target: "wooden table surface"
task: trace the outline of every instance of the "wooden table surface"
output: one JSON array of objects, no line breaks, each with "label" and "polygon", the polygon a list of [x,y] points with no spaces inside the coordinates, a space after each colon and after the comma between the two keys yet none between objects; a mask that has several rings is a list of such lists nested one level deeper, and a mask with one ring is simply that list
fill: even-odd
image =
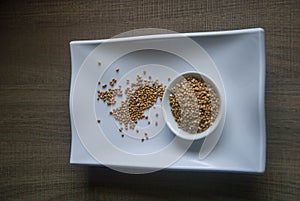
[{"label": "wooden table surface", "polygon": [[[32,0],[28,1],[7,1],[1,0],[0,5],[0,139],[0,200],[300,200],[300,170],[300,114],[300,4],[299,0],[263,1],[160,1],[134,1],[130,0],[118,1],[71,1],[67,0],[53,1]],[[162,28],[182,32],[191,32],[261,27],[265,28],[267,74],[266,85],[267,164],[265,174],[163,171],[145,175],[129,175],[116,172],[106,168],[74,165],[69,164],[71,134],[68,103],[70,79],[70,59],[69,40],[108,38],[120,33],[134,29],[149,27]]]}]

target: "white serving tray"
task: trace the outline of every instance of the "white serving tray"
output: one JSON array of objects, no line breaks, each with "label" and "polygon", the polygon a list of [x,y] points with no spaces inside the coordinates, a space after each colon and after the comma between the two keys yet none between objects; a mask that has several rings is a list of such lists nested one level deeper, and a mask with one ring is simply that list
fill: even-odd
[{"label": "white serving tray", "polygon": [[[217,145],[207,158],[199,161],[198,154],[203,141],[195,141],[180,159],[166,168],[168,169],[220,171],[257,172],[264,172],[265,168],[266,139],[264,101],[265,85],[265,61],[264,30],[259,28],[241,30],[197,33],[187,33],[183,35],[191,38],[197,43],[207,52],[214,62],[218,70],[223,81],[226,95],[226,118],[225,123],[221,137]],[[104,40],[92,40],[88,41],[71,41],[70,46],[71,50],[72,70],[70,98],[70,110],[72,133],[72,141],[70,162],[73,164],[81,164],[115,166],[123,166],[126,168],[147,168],[148,166],[132,163],[119,159],[117,155],[112,155],[112,161],[107,161],[103,164],[96,159],[95,154],[92,155],[89,153],[94,152],[102,153],[108,151],[103,149],[104,146],[92,147],[82,141],[79,136],[74,117],[74,88],[75,82],[81,67],[91,53],[99,45],[106,41]],[[115,43],[143,41],[146,40],[163,40],[167,38],[178,37],[178,34],[156,35],[111,39]],[[126,146],[127,141],[122,142],[116,142],[121,146]],[[154,164],[151,168],[164,168]]]}]

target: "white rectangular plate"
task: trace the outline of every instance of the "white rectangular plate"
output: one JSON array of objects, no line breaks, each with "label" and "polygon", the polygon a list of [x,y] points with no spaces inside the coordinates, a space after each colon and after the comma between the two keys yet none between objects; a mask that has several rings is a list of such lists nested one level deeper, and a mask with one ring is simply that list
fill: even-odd
[{"label": "white rectangular plate", "polygon": [[[264,30],[259,28],[241,30],[213,32],[193,33],[186,33],[185,35],[191,38],[205,49],[215,63],[223,80],[227,100],[226,111],[226,120],[222,135],[217,145],[208,157],[200,161],[198,158],[201,142],[195,142],[185,154],[175,163],[168,167],[168,169],[197,170],[220,171],[259,172],[264,172],[265,168],[266,137],[265,124],[264,94],[265,92],[265,59]],[[72,41],[70,44],[71,50],[72,70],[70,100],[70,105],[72,105],[72,90],[75,78],[83,62],[90,52],[105,40],[91,40],[89,41]],[[71,122],[72,130],[72,141],[70,162],[73,164],[79,164],[102,165],[90,155],[81,142],[76,131],[72,114],[72,107],[70,107]],[[155,38],[158,39],[163,39],[166,35],[147,36],[116,39],[116,43],[130,40]],[[176,33],[167,37],[176,37]],[[99,152],[103,151],[99,146]]]}]

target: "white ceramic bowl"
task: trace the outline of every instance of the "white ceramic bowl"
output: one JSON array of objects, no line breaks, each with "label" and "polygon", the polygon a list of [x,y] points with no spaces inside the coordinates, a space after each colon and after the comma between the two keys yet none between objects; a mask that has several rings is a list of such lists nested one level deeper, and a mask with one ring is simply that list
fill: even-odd
[{"label": "white ceramic bowl", "polygon": [[[186,140],[195,140],[203,138],[207,136],[213,132],[215,130],[219,123],[222,115],[224,115],[224,110],[221,108],[223,104],[221,103],[225,100],[223,100],[220,94],[220,90],[214,82],[210,77],[202,73],[196,72],[186,72],[179,75],[173,80],[170,83],[167,87],[164,93],[162,103],[163,115],[166,122],[171,131],[178,136]],[[171,88],[176,84],[182,80],[186,75],[189,75],[196,78],[201,78],[206,82],[210,84],[213,87],[219,98],[219,109],[217,117],[213,123],[209,128],[204,131],[199,133],[191,134],[179,128],[172,114],[169,100],[169,96],[171,93]]]}]

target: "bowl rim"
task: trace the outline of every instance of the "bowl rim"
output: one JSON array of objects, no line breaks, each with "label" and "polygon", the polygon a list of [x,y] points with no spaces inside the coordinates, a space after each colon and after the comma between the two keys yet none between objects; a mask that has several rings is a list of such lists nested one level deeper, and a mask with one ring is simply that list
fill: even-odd
[{"label": "bowl rim", "polygon": [[[223,103],[224,99],[222,96],[220,88],[218,87],[212,78],[204,73],[197,71],[186,71],[188,72],[181,73],[174,78],[168,85],[165,90],[163,95],[162,104],[163,117],[166,123],[172,132],[177,136],[183,139],[188,140],[196,140],[201,139],[207,136],[213,132],[216,129],[220,122],[221,118],[224,114]],[[167,109],[165,105],[166,103],[169,104],[169,100],[168,95],[170,92],[170,87],[174,85],[177,82],[184,76],[187,75],[192,75],[202,76],[206,79],[212,84],[218,95],[219,99],[219,109],[217,117],[212,125],[206,130],[200,133],[193,134],[187,133],[189,132],[184,131],[171,123],[169,119],[170,116],[173,117],[173,115],[170,111],[166,111]],[[167,113],[171,113],[168,116]],[[177,127],[177,129],[174,128]]]}]

